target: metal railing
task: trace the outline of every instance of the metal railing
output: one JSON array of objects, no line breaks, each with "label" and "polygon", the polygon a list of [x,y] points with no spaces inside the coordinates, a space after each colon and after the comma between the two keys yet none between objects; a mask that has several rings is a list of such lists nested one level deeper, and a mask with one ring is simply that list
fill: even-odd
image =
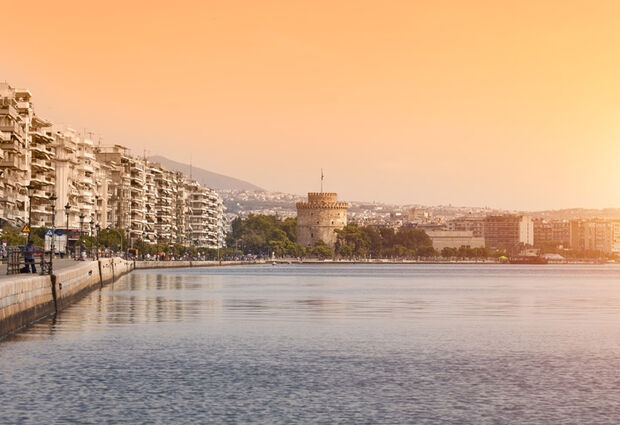
[{"label": "metal railing", "polygon": [[43,250],[38,248],[33,254],[34,261],[31,263],[26,263],[24,256],[24,251],[18,247],[7,247],[7,275],[11,275],[23,273],[32,273],[32,266],[36,269],[35,273],[42,275],[50,274],[51,268],[51,258],[47,259]]}]

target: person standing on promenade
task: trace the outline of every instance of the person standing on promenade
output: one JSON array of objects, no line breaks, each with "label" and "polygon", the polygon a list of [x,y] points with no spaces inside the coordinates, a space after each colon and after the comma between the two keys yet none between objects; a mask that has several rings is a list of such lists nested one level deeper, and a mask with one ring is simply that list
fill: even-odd
[{"label": "person standing on promenade", "polygon": [[31,239],[27,244],[24,249],[25,269],[25,273],[29,273],[31,268],[32,273],[36,273],[36,269],[34,257],[35,248]]}]

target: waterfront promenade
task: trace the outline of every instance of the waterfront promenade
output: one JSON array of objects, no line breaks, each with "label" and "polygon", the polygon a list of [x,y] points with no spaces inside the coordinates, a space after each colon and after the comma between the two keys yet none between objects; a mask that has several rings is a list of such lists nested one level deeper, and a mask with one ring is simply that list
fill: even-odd
[{"label": "waterfront promenade", "polygon": [[[38,272],[40,271],[40,265],[36,262],[37,274],[29,274],[25,273],[23,274],[7,275],[7,264],[0,264],[0,280],[13,279],[19,277],[27,277],[38,276]],[[73,259],[54,259],[53,264],[54,270],[59,270],[64,269],[68,267],[73,267],[81,263]]]}]

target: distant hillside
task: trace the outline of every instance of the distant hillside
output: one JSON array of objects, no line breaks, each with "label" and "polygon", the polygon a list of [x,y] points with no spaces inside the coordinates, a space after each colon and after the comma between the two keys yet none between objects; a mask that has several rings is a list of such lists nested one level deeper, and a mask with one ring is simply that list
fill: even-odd
[{"label": "distant hillside", "polygon": [[[193,166],[192,167],[192,177],[198,182],[214,189],[233,190],[264,191],[264,189],[245,181],[216,173]],[[149,157],[149,161],[159,163],[171,170],[182,172],[189,176],[190,174],[190,165],[173,161],[161,156],[154,156]]]},{"label": "distant hillside", "polygon": [[616,208],[593,209],[577,208],[568,208],[568,209],[537,211],[526,213],[529,215],[542,218],[564,220],[574,219],[601,218],[609,219],[614,218],[620,218],[620,209]]}]

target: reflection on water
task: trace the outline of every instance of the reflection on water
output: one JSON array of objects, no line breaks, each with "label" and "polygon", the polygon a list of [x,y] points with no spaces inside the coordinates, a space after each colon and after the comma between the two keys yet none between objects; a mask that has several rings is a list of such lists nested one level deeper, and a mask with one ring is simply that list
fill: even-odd
[{"label": "reflection on water", "polygon": [[480,423],[616,423],[620,413],[620,267],[594,266],[325,265],[321,266],[266,266],[148,271],[135,272],[90,295],[52,319],[42,321],[0,343],[0,422],[46,423],[63,422],[98,423],[293,422]]}]

